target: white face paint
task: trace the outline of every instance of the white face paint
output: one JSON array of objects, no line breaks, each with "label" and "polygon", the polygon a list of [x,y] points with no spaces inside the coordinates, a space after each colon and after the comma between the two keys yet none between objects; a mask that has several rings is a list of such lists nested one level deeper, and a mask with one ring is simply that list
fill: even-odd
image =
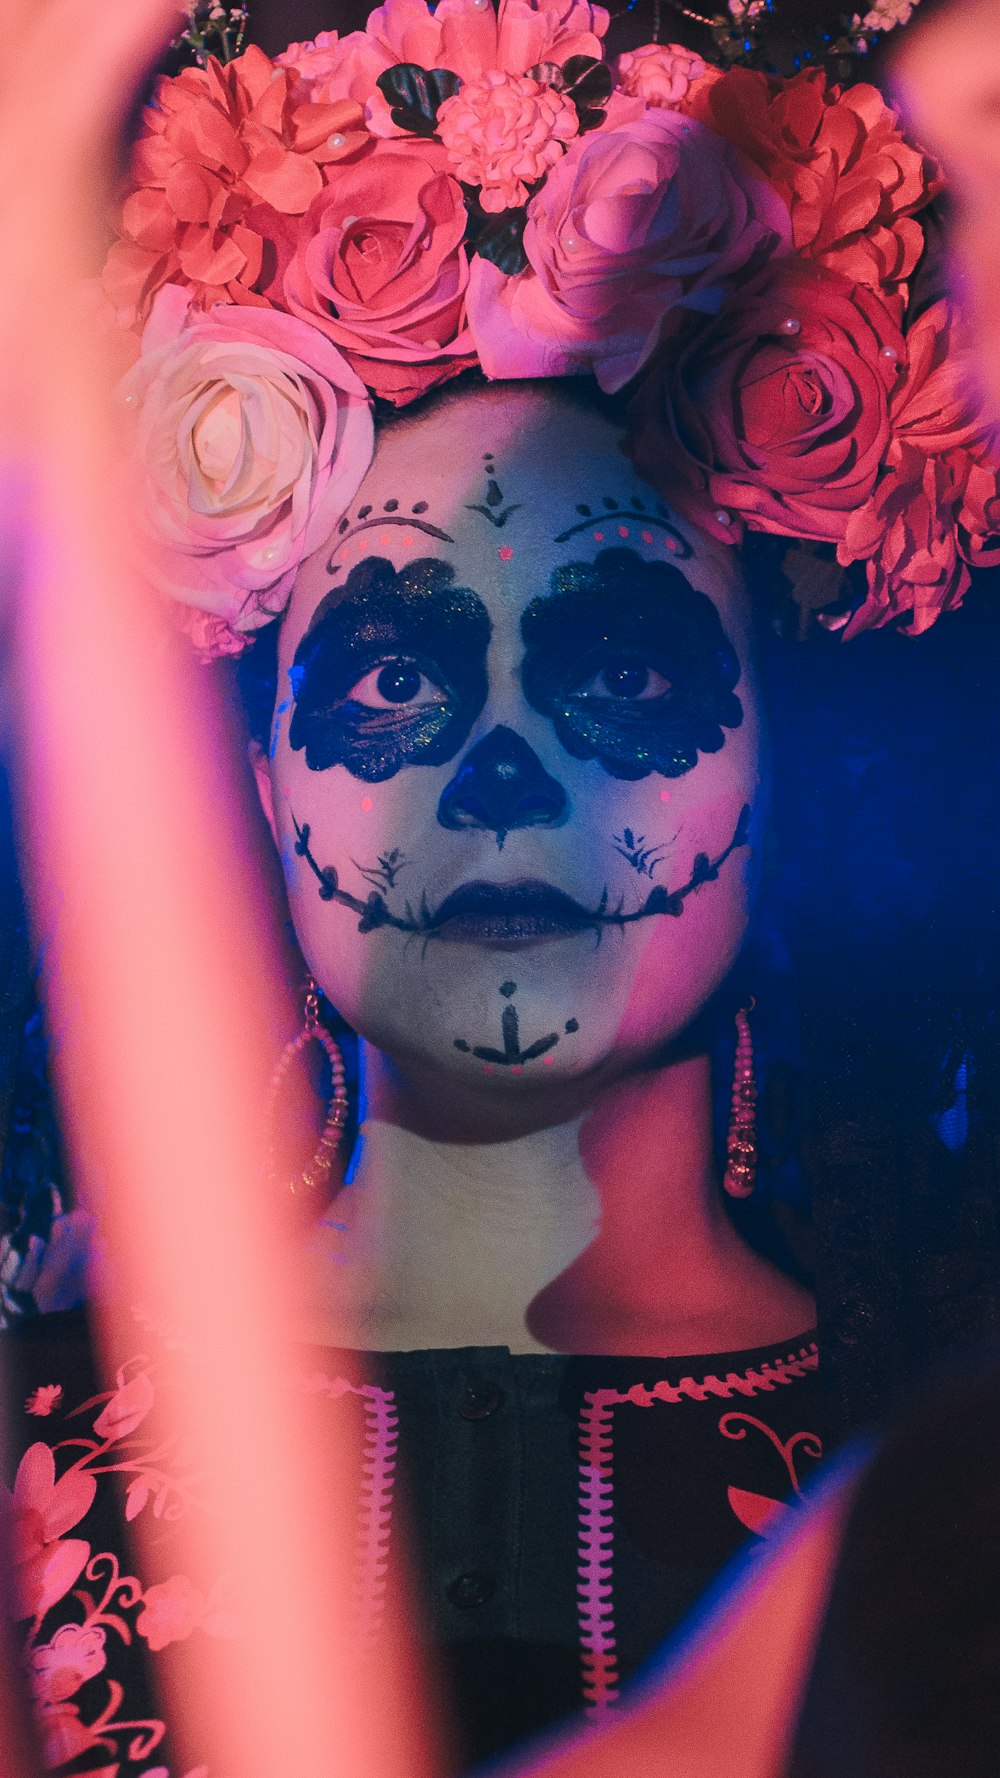
[{"label": "white face paint", "polygon": [[375,460],[341,530],[303,567],[281,632],[278,709],[272,760],[259,771],[285,868],[292,915],[307,964],[345,1019],[400,1067],[415,1069],[448,1096],[466,1086],[527,1103],[541,1088],[605,1081],[657,1052],[686,1027],[729,971],[747,928],[750,863],[746,814],[758,794],[758,720],[748,652],[749,616],[734,557],[678,524],[620,454],[616,428],[552,390],[505,385],[464,393],[381,435]]}]

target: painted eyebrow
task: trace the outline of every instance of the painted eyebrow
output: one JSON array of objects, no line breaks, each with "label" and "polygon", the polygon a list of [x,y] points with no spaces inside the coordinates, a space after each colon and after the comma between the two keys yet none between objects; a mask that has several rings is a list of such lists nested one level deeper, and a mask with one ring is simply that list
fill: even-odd
[{"label": "painted eyebrow", "polygon": [[657,528],[676,541],[676,550],[670,553],[681,559],[690,558],[694,553],[692,547],[684,536],[670,523],[662,518],[644,511],[621,508],[607,509],[604,514],[589,514],[553,538],[554,543],[563,543],[584,531],[591,530],[595,524],[604,524],[619,520],[627,520],[636,525]]},{"label": "painted eyebrow", "polygon": [[454,538],[442,529],[421,518],[410,515],[384,514],[360,522],[348,528],[341,520],[342,529],[327,564],[326,573],[333,572],[334,558],[342,544],[361,532],[375,528],[384,529],[388,525],[401,526],[411,530],[419,530],[441,542],[454,544]]}]

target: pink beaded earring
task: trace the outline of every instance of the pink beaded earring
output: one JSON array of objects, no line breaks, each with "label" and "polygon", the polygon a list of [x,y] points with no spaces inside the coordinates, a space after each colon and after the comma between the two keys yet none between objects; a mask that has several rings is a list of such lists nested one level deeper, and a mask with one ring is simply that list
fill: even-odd
[{"label": "pink beaded earring", "polygon": [[754,1076],[753,1049],[748,1016],[755,1003],[752,999],[748,1007],[740,1009],[736,1014],[737,1040],[723,1184],[727,1193],[735,1198],[748,1198],[753,1192],[756,1178],[757,1156],[755,1121],[757,1090]]},{"label": "pink beaded earring", "polygon": [[326,1182],[347,1120],[349,1104],[344,1063],[339,1047],[320,1022],[318,992],[315,981],[311,976],[306,978],[303,1029],[284,1048],[271,1078],[267,1101],[267,1124],[273,1129],[273,1115],[281,1087],[297,1055],[313,1040],[321,1045],[329,1060],[332,1074],[333,1092],[318,1146],[308,1165],[297,1178],[289,1181],[289,1189],[294,1193],[301,1187],[312,1190]]}]

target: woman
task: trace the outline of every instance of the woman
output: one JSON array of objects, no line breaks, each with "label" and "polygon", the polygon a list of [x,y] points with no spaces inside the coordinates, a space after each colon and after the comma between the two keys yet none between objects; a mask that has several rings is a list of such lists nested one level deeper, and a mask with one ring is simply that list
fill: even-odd
[{"label": "woman", "polygon": [[[762,775],[749,606],[727,538],[740,511],[738,477],[728,476],[730,506],[688,451],[673,507],[621,457],[618,430],[592,400],[559,383],[456,387],[384,426],[365,473],[364,386],[400,397],[470,354],[460,322],[392,355],[319,289],[316,242],[358,223],[323,208],[396,138],[364,138],[348,98],[309,95],[308,106],[347,106],[317,145],[296,117],[290,135],[322,184],[284,275],[288,309],[194,308],[176,279],[191,245],[164,233],[158,167],[140,185],[110,281],[122,308],[129,279],[154,318],[126,390],[153,450],[152,526],[168,544],[166,588],[195,610],[198,641],[233,648],[282,608],[275,674],[248,652],[244,681],[258,681],[255,766],[304,960],[327,999],[364,1038],[366,1117],[354,1172],[310,1237],[302,1322],[317,1392],[370,1415],[369,1586],[361,1610],[373,1633],[394,1550],[392,1476],[397,1457],[411,1500],[428,1633],[450,1674],[465,1759],[491,1754],[584,1701],[601,1712],[749,1529],[761,1534],[820,1453],[809,1296],[740,1238],[725,1213],[712,1144],[708,1017],[746,934]],[[830,435],[809,438],[821,466],[803,494],[773,455],[754,510],[776,528],[809,507],[814,533],[835,535],[890,463],[890,405],[902,344],[895,304],[861,294],[864,435],[848,463]],[[707,269],[669,268],[677,307],[712,307],[788,250],[792,227],[757,172],[713,146],[694,109],[649,124],[655,105],[621,85],[620,128],[675,147],[687,132],[720,161],[736,208],[718,223]],[[664,318],[660,237],[636,270],[627,308],[578,336],[561,372],[588,358],[612,388],[636,375]],[[87,1634],[89,1606],[64,1594],[34,1634],[43,1710],[73,1704],[80,1724],[94,1723],[122,1636],[68,1668],[50,1652]],[[297,388],[326,390],[314,471],[277,517],[257,491],[297,446],[265,421],[283,413],[277,352],[295,356]],[[481,249],[472,304],[484,364],[516,342],[521,377],[553,351],[543,294],[527,322]],[[134,1631],[151,1650],[213,1630],[168,1573],[136,1588]],[[645,468],[670,452],[656,404],[683,353],[668,336],[633,406],[632,456]],[[272,351],[270,409],[239,408],[236,374],[206,386],[204,365],[231,347]],[[34,1421],[87,1395],[40,1345],[24,1392]],[[749,1184],[751,1083],[741,1034],[726,1181],[738,1194]],[[549,80],[550,165],[556,168],[602,88],[577,95]],[[433,166],[434,204],[423,201],[439,269],[456,266],[454,177]],[[950,450],[968,452],[967,482],[952,490],[952,526],[982,452],[973,416],[941,422]],[[373,1354],[364,1402],[348,1398],[335,1357],[340,1347]],[[779,274],[772,331],[791,341],[813,320],[788,308],[800,286]],[[262,242],[258,282],[276,255],[278,205],[241,225]],[[899,584],[877,576],[854,624],[902,605]],[[248,435],[257,479],[249,502],[236,477]],[[295,81],[268,68],[266,86],[297,110]],[[353,234],[354,274],[382,231]],[[484,174],[476,224],[501,213]],[[329,1280],[346,1274],[355,1288],[348,1316]],[[343,148],[360,158],[324,185]],[[158,456],[168,414],[177,455]],[[149,133],[169,136],[164,99]]]}]

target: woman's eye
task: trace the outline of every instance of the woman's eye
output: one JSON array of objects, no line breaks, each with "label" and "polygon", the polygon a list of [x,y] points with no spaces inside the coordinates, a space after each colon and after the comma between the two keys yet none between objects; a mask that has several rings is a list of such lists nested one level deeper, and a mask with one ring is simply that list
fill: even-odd
[{"label": "woman's eye", "polygon": [[385,663],[373,669],[351,687],[347,695],[352,701],[371,708],[382,709],[415,707],[446,702],[447,694],[411,660],[397,659]]},{"label": "woman's eye", "polygon": [[671,691],[671,682],[656,669],[640,661],[625,659],[609,662],[575,690],[574,697],[597,697],[631,702],[654,700]]}]

